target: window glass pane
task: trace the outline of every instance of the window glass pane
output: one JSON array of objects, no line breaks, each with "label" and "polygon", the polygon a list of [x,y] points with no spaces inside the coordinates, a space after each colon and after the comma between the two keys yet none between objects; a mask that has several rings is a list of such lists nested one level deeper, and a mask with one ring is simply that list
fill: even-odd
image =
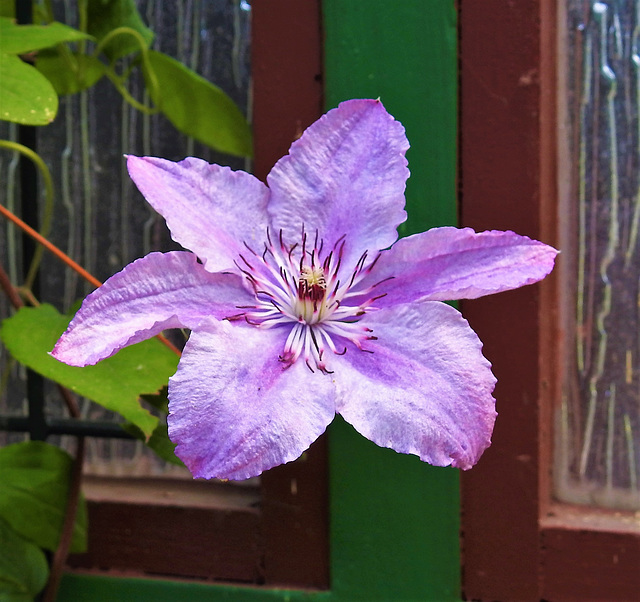
[{"label": "window glass pane", "polygon": [[567,279],[567,327],[570,356],[557,437],[556,494],[565,501],[620,508],[640,509],[638,486],[640,478],[640,145],[638,112],[640,95],[640,2],[633,0],[598,2],[583,0],[566,0],[566,66],[565,98],[559,101],[566,108],[566,135],[560,143],[568,148],[569,163],[561,187],[566,188],[569,201],[563,219],[567,219],[569,236],[562,248],[570,257],[573,279]]},{"label": "window glass pane", "polygon": [[[252,169],[248,161],[218,153],[180,133],[161,114],[145,115],[126,103],[106,77],[86,92],[60,98],[59,114],[52,124],[37,130],[37,150],[52,171],[56,192],[54,218],[51,240],[100,280],[104,280],[133,260],[155,250],[166,250],[179,248],[170,238],[164,222],[143,199],[127,175],[123,154],[154,155],[176,160],[192,155],[239,169]],[[172,56],[224,90],[247,115],[250,111],[250,3],[245,0],[176,1],[172,0],[139,0],[138,7],[144,21],[155,33],[153,48]],[[90,439],[86,464],[89,474],[152,475],[173,473],[175,468],[162,463],[140,443],[115,439]],[[65,311],[93,288],[50,255],[45,254],[40,282],[40,300]],[[0,394],[0,414],[22,414],[26,412],[23,371],[12,367],[9,359],[2,354],[0,370],[4,380]],[[2,223],[0,258],[15,282],[21,283],[20,237],[13,226]],[[17,163],[6,151],[0,158],[0,202],[19,210],[19,187],[14,183]],[[71,25],[77,25],[78,1],[66,0],[51,3],[57,19]],[[61,415],[62,404],[55,388],[47,386],[45,397],[47,413],[51,416]],[[112,419],[105,410],[85,400],[82,405],[83,417],[100,420]],[[150,104],[139,77],[133,76],[126,86],[133,97]],[[4,138],[15,133],[15,127],[4,124],[0,133]],[[10,313],[6,301],[0,299],[2,318]],[[11,438],[0,433],[0,445]]]}]

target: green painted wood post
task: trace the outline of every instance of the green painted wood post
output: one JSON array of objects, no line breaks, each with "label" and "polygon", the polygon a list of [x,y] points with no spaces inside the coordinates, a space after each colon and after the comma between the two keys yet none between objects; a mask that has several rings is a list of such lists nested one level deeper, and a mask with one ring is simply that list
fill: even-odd
[{"label": "green painted wood post", "polygon": [[[408,156],[411,175],[407,188],[408,221],[403,225],[401,236],[439,225],[456,224],[457,56],[456,12],[453,0],[406,0],[400,3],[383,0],[324,0],[325,56],[325,89],[327,109],[351,97],[380,97],[387,110],[404,124],[411,146]],[[459,497],[458,474],[455,470],[429,467],[416,459],[378,448],[361,437],[348,425],[339,419],[330,429],[332,587],[339,600],[446,600],[459,598],[460,578],[459,539]]]},{"label": "green painted wood post", "polygon": [[[59,601],[151,600],[155,602],[227,600],[254,602],[271,600],[345,602],[360,600],[372,602],[439,601],[460,599],[459,516],[460,512],[458,474],[456,470],[435,468],[369,443],[338,418],[330,428],[331,550],[332,587],[329,592],[301,592],[196,584],[159,580],[123,579],[69,575],[63,580]],[[380,97],[388,110],[405,125],[411,146],[408,156],[411,175],[407,189],[408,222],[402,227],[402,236],[434,226],[456,223],[457,32],[454,0],[324,0],[326,103],[328,109],[344,99],[358,97]]]}]

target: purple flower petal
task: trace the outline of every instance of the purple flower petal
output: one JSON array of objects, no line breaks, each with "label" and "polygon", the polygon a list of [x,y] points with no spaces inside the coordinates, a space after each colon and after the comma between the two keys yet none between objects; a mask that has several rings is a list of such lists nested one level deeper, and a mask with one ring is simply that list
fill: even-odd
[{"label": "purple flower petal", "polygon": [[298,458],[324,430],[335,414],[335,389],[330,376],[311,372],[302,361],[287,368],[279,359],[288,330],[276,328],[263,330],[248,326],[211,320],[203,323],[191,336],[186,346],[176,374],[169,382],[169,436],[176,445],[176,452],[196,478],[246,479],[272,467]]},{"label": "purple flower petal", "polygon": [[391,245],[397,238],[397,226],[406,220],[404,190],[409,173],[404,155],[409,145],[402,125],[387,113],[379,100],[353,100],[344,103],[321,118],[308,128],[299,140],[293,143],[288,155],[279,160],[267,178],[273,196],[267,209],[275,229],[283,229],[287,241],[299,241],[302,226],[313,235],[316,229],[328,249],[345,234],[348,241],[344,261],[347,266],[353,265],[365,250],[377,251]]},{"label": "purple flower petal", "polygon": [[461,315],[454,309],[440,302],[423,302],[411,305],[400,305],[367,315],[367,324],[378,339],[364,346],[374,353],[362,353],[350,348],[336,368],[335,377],[338,394],[338,412],[362,434],[377,444],[404,453],[416,454],[423,460],[438,466],[452,465],[466,470],[477,462],[484,449],[488,447],[496,414],[492,394],[495,382],[489,363],[481,354],[481,342]]},{"label": "purple flower petal", "polygon": [[269,196],[268,188],[252,175],[241,171],[235,171],[195,158],[189,158],[177,163],[158,158],[128,156],[129,174],[147,200],[165,219],[174,239],[186,248],[194,252],[203,262],[207,270],[212,272],[233,269],[245,242],[259,252],[263,251],[267,228],[266,207]]},{"label": "purple flower petal", "polygon": [[434,229],[399,240],[391,249],[382,253],[374,269],[361,286],[366,286],[390,277],[394,278],[380,287],[380,292],[388,292],[387,296],[376,302],[381,307],[423,299],[438,300],[469,299],[516,288],[542,280],[552,269],[558,250],[539,242],[512,232],[490,231],[476,233],[470,228],[460,229],[448,227]]},{"label": "purple flower petal", "polygon": [[54,358],[74,366],[86,366],[110,356],[123,347],[151,337],[165,329],[178,327],[195,328],[203,318],[211,316],[221,319],[239,313],[235,306],[254,298],[244,287],[243,280],[235,274],[210,274],[198,263],[195,254],[184,252],[152,253],[128,265],[86,298],[73,320],[52,351]]}]

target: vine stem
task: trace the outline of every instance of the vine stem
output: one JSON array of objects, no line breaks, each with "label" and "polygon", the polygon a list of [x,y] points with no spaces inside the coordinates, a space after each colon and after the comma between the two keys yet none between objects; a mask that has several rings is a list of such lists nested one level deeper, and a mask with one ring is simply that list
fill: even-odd
[{"label": "vine stem", "polygon": [[23,302],[19,295],[17,291],[11,282],[9,277],[2,266],[0,264],[0,287],[3,291],[7,297],[12,306],[16,309],[22,306]]},{"label": "vine stem", "polygon": [[[132,36],[138,44],[140,51],[140,57],[146,71],[147,83],[150,93],[151,98],[155,99],[159,98],[160,86],[156,75],[149,58],[149,49],[146,42],[141,34],[137,31],[129,27],[121,26],[110,31],[97,45],[93,53],[94,58],[98,56],[112,39],[121,35],[125,35]],[[112,59],[105,73],[116,87],[125,100],[135,108],[144,113],[150,115],[160,112],[160,107],[148,107],[134,99],[128,92],[113,68],[114,61]]]},{"label": "vine stem", "polygon": [[59,543],[52,560],[49,579],[43,597],[43,602],[55,602],[59,586],[73,537],[73,529],[79,503],[85,452],[85,439],[82,435],[77,438],[76,452],[71,471],[64,520]]}]

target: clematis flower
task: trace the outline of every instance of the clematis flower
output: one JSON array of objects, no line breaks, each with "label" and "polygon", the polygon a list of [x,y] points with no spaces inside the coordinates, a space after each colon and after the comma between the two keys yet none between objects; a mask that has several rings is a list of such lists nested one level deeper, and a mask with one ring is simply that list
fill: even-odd
[{"label": "clematis flower", "polygon": [[182,327],[192,330],[175,375],[169,380],[169,433],[178,454],[195,477],[243,479],[299,457],[339,413],[370,441],[439,466],[472,467],[489,444],[496,414],[492,395],[495,379],[481,351],[481,342],[458,311],[441,301],[487,295],[537,282],[552,270],[556,249],[510,232],[475,232],[470,229],[438,228],[397,241],[397,226],[406,219],[404,189],[409,173],[405,156],[408,144],[403,127],[376,100],[354,100],[343,103],[313,124],[274,167],[265,184],[249,174],[190,158],[177,163],[158,158],[129,156],[128,173],[151,205],[165,218],[174,239],[192,252],[152,253],[130,264],[89,295],[52,352],[55,358],[77,367],[94,363],[167,328]]}]

